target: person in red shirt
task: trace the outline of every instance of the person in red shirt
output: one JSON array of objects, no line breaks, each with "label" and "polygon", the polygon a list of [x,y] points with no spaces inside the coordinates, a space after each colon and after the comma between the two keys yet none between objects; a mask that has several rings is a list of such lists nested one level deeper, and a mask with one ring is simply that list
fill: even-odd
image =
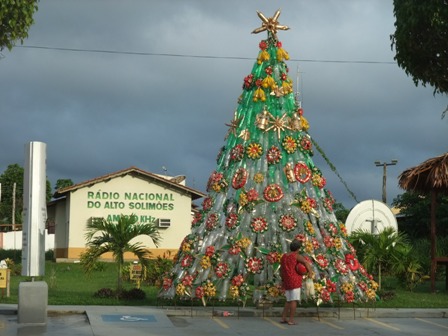
[{"label": "person in red shirt", "polygon": [[281,323],[286,323],[290,325],[295,325],[294,319],[297,305],[297,301],[300,301],[303,275],[298,273],[298,263],[302,263],[306,268],[307,274],[310,278],[314,278],[314,274],[311,265],[303,256],[299,254],[299,250],[302,244],[299,240],[293,240],[290,244],[290,252],[282,255],[281,260],[281,266],[280,270],[283,288],[285,290],[286,302],[283,310]]}]

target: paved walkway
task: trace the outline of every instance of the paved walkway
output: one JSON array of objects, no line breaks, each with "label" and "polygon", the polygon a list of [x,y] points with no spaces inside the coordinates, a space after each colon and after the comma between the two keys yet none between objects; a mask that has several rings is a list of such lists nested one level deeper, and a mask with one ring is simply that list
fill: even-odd
[{"label": "paved walkway", "polygon": [[[277,321],[281,313],[281,308],[260,309],[252,308],[224,307],[151,307],[145,306],[141,307],[125,306],[49,306],[47,323],[30,325],[17,322],[17,305],[10,305],[0,304],[0,336],[9,336],[108,336],[177,335],[173,320],[182,317],[206,317],[220,319],[226,317],[257,317],[271,319]],[[347,308],[342,309],[334,308],[298,308],[298,317],[311,317],[319,319],[330,318],[340,320],[355,320],[363,318],[448,318],[448,308],[444,309],[377,309],[357,308],[353,309]]]}]

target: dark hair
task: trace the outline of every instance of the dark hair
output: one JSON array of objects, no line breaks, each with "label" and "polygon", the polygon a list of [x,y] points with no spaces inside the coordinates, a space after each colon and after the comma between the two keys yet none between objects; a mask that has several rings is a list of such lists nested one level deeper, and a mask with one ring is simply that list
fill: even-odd
[{"label": "dark hair", "polygon": [[301,246],[302,245],[300,241],[296,239],[294,240],[290,243],[290,250],[293,252],[298,250]]}]

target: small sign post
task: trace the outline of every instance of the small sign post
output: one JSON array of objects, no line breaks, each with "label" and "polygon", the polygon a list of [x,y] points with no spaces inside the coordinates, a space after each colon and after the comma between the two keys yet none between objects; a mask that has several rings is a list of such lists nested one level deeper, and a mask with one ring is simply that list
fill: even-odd
[{"label": "small sign post", "polygon": [[1,269],[0,267],[0,287],[2,290],[2,297],[4,297],[4,292],[6,288],[6,297],[10,297],[10,270],[5,268]]},{"label": "small sign post", "polygon": [[137,288],[140,288],[140,284],[142,279],[142,274],[143,268],[141,264],[132,264],[130,270],[130,280],[136,281]]}]

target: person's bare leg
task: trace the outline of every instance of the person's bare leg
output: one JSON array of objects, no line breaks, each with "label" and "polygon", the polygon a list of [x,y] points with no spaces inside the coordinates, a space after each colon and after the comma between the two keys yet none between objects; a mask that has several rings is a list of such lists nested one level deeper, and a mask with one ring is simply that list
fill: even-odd
[{"label": "person's bare leg", "polygon": [[288,324],[292,325],[295,324],[294,319],[296,311],[297,303],[297,301],[290,301],[289,304],[289,320]]},{"label": "person's bare leg", "polygon": [[290,303],[292,302],[286,302],[283,310],[282,317],[282,322],[286,322],[288,321],[287,317],[290,313]]}]

